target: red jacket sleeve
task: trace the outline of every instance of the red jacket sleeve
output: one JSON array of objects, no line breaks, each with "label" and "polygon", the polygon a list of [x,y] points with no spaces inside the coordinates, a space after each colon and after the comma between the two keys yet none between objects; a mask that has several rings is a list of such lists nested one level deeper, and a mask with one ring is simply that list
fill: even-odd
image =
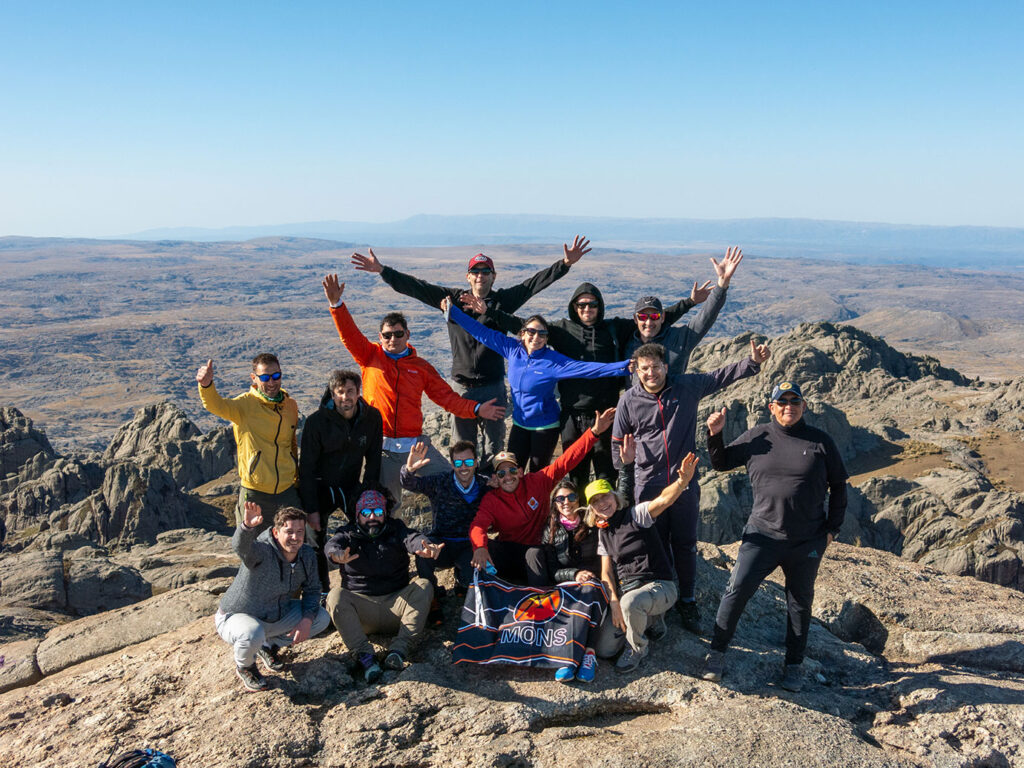
[{"label": "red jacket sleeve", "polygon": [[469,537],[474,550],[482,547],[486,547],[488,542],[487,532],[491,528],[493,521],[493,513],[490,507],[495,501],[488,492],[483,498],[469,529]]},{"label": "red jacket sleeve", "polygon": [[477,402],[462,397],[454,391],[451,387],[431,365],[420,357],[421,369],[424,379],[424,391],[431,400],[444,409],[459,418],[468,419],[474,418]]},{"label": "red jacket sleeve", "polygon": [[578,465],[598,440],[592,429],[588,428],[581,437],[574,442],[569,448],[563,451],[562,455],[548,466],[539,471],[548,477],[552,486]]},{"label": "red jacket sleeve", "polygon": [[359,329],[356,325],[346,306],[343,302],[339,307],[330,307],[330,312],[341,340],[358,365],[365,367],[371,360],[375,347]]}]

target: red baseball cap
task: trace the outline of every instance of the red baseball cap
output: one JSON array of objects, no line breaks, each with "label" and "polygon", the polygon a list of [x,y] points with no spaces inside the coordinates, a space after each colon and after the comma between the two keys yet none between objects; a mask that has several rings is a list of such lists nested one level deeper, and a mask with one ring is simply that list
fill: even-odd
[{"label": "red baseball cap", "polygon": [[478,253],[471,258],[467,267],[467,271],[478,265],[485,265],[493,271],[495,269],[493,261],[488,257],[482,253]]}]

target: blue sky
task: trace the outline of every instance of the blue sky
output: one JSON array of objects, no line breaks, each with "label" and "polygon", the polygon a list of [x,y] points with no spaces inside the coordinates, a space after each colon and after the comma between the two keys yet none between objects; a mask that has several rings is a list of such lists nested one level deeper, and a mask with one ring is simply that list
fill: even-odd
[{"label": "blue sky", "polygon": [[928,224],[1024,225],[1024,3],[533,3],[5,3],[0,11],[0,235],[105,236],[164,226],[229,226],[324,220],[388,221],[419,213],[518,213],[698,218],[799,217]]}]

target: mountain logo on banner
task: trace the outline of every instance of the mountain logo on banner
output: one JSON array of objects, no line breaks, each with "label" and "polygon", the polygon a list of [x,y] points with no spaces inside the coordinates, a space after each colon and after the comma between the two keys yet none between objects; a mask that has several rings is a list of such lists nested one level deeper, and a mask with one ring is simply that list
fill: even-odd
[{"label": "mountain logo on banner", "polygon": [[530,621],[540,623],[548,621],[557,615],[562,605],[562,596],[560,590],[553,590],[545,593],[527,596],[518,603],[514,610],[514,620],[518,622]]}]

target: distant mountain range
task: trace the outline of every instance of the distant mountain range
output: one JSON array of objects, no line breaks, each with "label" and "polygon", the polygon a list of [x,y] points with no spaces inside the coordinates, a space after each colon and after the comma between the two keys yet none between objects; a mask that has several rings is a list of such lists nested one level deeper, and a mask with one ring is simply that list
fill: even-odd
[{"label": "distant mountain range", "polygon": [[946,227],[797,219],[742,219],[720,220],[551,216],[529,215],[476,215],[456,216],[418,215],[402,220],[383,223],[328,221],[212,229],[189,227],[153,229],[127,235],[117,239],[196,241],[237,241],[276,236],[315,238],[388,247],[559,242],[581,232],[602,247],[622,247],[677,252],[694,252],[720,249],[735,243],[758,255],[814,258],[865,263],[905,263],[977,268],[1024,267],[1024,229],[965,226]]}]

